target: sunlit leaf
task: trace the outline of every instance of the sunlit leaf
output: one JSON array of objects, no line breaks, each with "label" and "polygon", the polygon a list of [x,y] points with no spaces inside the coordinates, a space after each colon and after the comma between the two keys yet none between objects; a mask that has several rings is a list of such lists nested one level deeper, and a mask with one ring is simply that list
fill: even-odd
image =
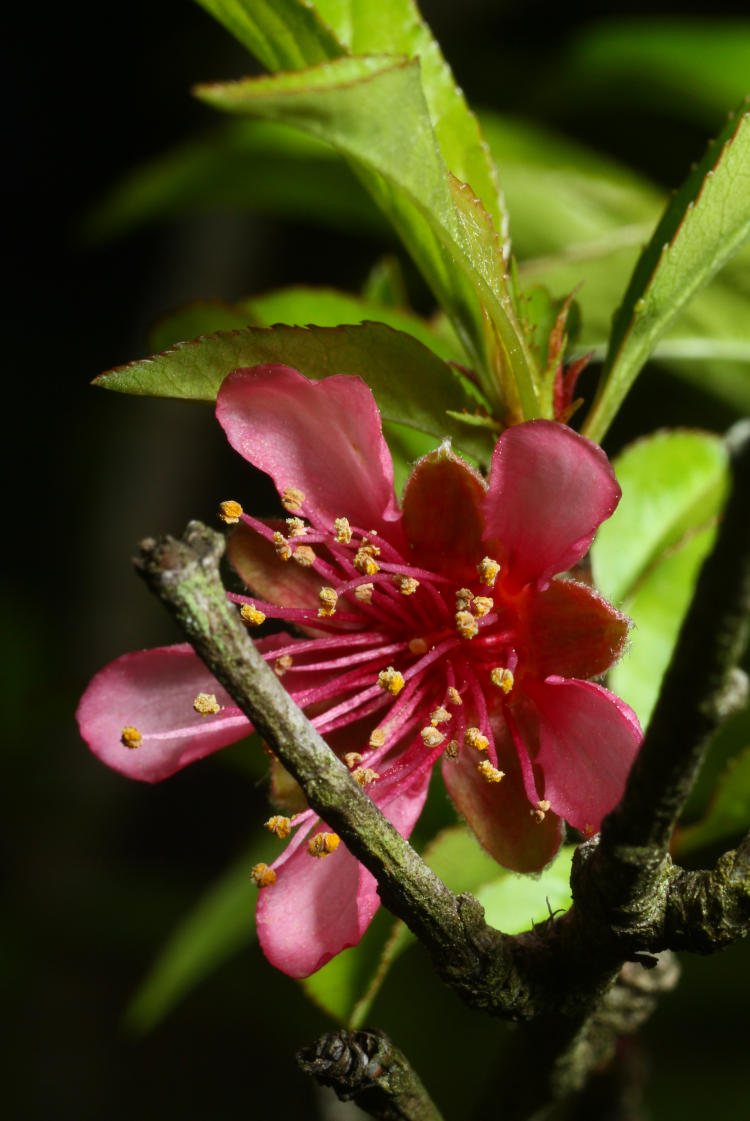
[{"label": "sunlit leaf", "polygon": [[[471,191],[451,180],[439,151],[423,95],[418,61],[398,63],[376,57],[337,60],[304,72],[198,87],[197,95],[219,109],[279,121],[323,139],[347,156],[380,206],[385,210],[442,305],[454,322],[493,406],[502,409],[503,399],[483,357],[488,346],[501,346],[505,364],[513,370],[526,417],[536,415],[533,361],[527,351],[506,288],[502,252],[489,217]],[[480,304],[486,308],[496,334],[487,335]]]},{"label": "sunlit leaf", "polygon": [[319,17],[314,4],[298,0],[197,0],[200,4],[220,22],[271,71],[299,69],[344,54],[344,49]]},{"label": "sunlit leaf", "polygon": [[722,441],[712,434],[695,431],[663,431],[642,439],[626,448],[614,461],[613,465],[622,490],[622,497],[616,511],[599,529],[591,553],[595,583],[605,596],[617,604],[628,601],[635,593],[644,576],[663,556],[665,551],[678,545],[689,535],[707,526],[718,515],[727,488],[727,457]]},{"label": "sunlit leaf", "polygon": [[731,116],[725,128],[670,203],[637,264],[623,302],[615,315],[607,358],[597,394],[582,430],[593,439],[601,440],[628,389],[676,314],[750,236],[750,114],[744,105],[740,116]]},{"label": "sunlit leaf", "polygon": [[269,327],[277,325],[331,327],[360,324],[367,321],[377,321],[411,335],[444,359],[455,361],[462,351],[457,339],[443,327],[438,329],[407,309],[386,306],[374,300],[367,300],[335,289],[292,286],[231,303],[216,301],[195,301],[160,319],[149,333],[148,342],[153,352],[161,352],[178,342],[189,341],[201,335],[230,330],[241,330],[249,326]]},{"label": "sunlit leaf", "polygon": [[598,588],[630,615],[634,623],[627,652],[609,674],[610,687],[636,710],[644,726],[648,722],[685,613],[690,602],[701,563],[709,550],[714,536],[713,525],[723,504],[728,482],[726,453],[720,440],[706,432],[678,431],[660,432],[629,447],[613,463],[623,492],[621,502],[612,517],[600,527],[591,552],[594,579]]},{"label": "sunlit leaf", "polygon": [[750,745],[745,750],[730,762],[720,780],[706,814],[702,820],[677,832],[674,843],[675,852],[678,857],[719,841],[724,841],[750,829]]},{"label": "sunlit leaf", "polygon": [[710,529],[699,532],[668,552],[643,577],[634,594],[622,606],[633,622],[628,648],[621,660],[609,673],[608,686],[635,710],[643,726],[647,725],[659,694],[662,678],[671,658],[682,621],[690,603],[701,564],[710,550],[716,532]]},{"label": "sunlit leaf", "polygon": [[370,385],[385,420],[404,423],[441,438],[448,435],[471,455],[485,461],[495,441],[485,429],[466,426],[448,416],[448,411],[474,411],[478,403],[455,372],[417,340],[380,323],[332,328],[279,327],[220,333],[177,345],[167,351],[99,375],[95,383],[109,389],[134,394],[213,401],[224,378],[233,369],[267,363],[286,363],[312,379],[336,374],[357,374]]}]

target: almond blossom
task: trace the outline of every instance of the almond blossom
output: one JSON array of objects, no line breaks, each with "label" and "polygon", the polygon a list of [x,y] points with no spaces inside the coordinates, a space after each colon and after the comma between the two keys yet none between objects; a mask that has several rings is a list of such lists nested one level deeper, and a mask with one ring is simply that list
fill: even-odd
[{"label": "almond blossom", "polygon": [[[487,480],[445,445],[416,463],[399,506],[394,492],[392,463],[372,393],[357,376],[332,376],[316,383],[283,365],[234,370],[220,389],[216,414],[234,450],[274,479],[286,517],[270,522],[251,517],[235,500],[222,503],[222,519],[235,525],[228,554],[249,593],[228,595],[249,627],[280,619],[294,631],[257,639],[258,648],[311,721],[349,766],[355,778],[403,835],[409,836],[424,803],[433,766],[439,761],[448,794],[485,849],[503,866],[522,872],[539,871],[561,844],[563,820],[590,836],[619,799],[642,734],[633,710],[596,681],[622,653],[629,621],[585,583],[561,576],[583,559],[599,524],[613,512],[621,494],[603,450],[559,422],[538,420],[508,428],[496,443]],[[154,782],[249,733],[250,723],[187,645],[124,655],[94,677],[77,711],[82,733],[99,759],[130,777]],[[280,858],[252,870],[260,891],[256,915],[261,946],[272,963],[291,976],[305,976],[360,939],[379,904],[375,881],[310,809],[290,819],[277,813],[266,825],[279,837],[292,836]]]}]

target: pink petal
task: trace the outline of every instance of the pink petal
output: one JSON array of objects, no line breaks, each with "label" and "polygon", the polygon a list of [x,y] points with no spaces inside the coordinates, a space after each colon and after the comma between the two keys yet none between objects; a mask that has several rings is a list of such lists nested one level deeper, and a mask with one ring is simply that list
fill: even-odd
[{"label": "pink petal", "polygon": [[630,620],[611,606],[600,594],[585,585],[569,580],[553,580],[543,592],[530,586],[525,596],[521,622],[527,647],[530,652],[535,676],[543,679],[553,673],[563,677],[588,679],[603,673],[620,657],[628,634]]},{"label": "pink petal", "polygon": [[280,494],[293,486],[306,496],[301,511],[319,525],[330,527],[336,517],[347,516],[353,524],[365,530],[382,528],[400,517],[394,496],[392,459],[382,433],[380,415],[370,390],[359,377],[335,375],[317,382],[309,380],[295,370],[282,365],[263,365],[233,371],[224,381],[218,395],[216,414],[232,446],[247,460],[271,476]]},{"label": "pink petal", "polygon": [[[228,546],[228,557],[235,570],[253,594],[268,602],[290,608],[310,608],[319,606],[318,594],[322,583],[321,577],[311,569],[299,565],[292,559],[283,562],[276,553],[273,544],[245,525],[239,525],[229,537]],[[285,525],[280,522],[277,527],[283,532]],[[303,544],[305,538],[298,538],[296,543]]]},{"label": "pink petal", "polygon": [[[77,716],[81,733],[93,751],[104,763],[129,777],[150,782],[161,781],[184,766],[248,735],[253,728],[188,644],[125,654],[106,666],[92,679],[78,707]],[[199,693],[215,694],[218,704],[231,710],[230,714],[202,715],[193,710],[193,701]],[[144,738],[138,747],[128,748],[121,741],[122,728],[134,725]]]},{"label": "pink petal", "polygon": [[505,567],[505,580],[512,591],[534,581],[547,581],[555,574],[565,571],[584,556],[599,525],[612,514],[620,498],[620,489],[608,460],[601,448],[564,425],[554,421],[535,420],[509,428],[500,437],[493,454],[488,493],[483,505],[487,538],[498,540],[501,555],[497,557]]},{"label": "pink petal", "polygon": [[[380,905],[376,880],[351,854],[343,843],[332,853],[320,859],[311,856],[307,850],[307,839],[297,834],[282,855],[272,866],[277,875],[276,883],[260,891],[256,913],[256,920],[260,945],[269,962],[287,975],[298,978],[307,976],[319,969],[335,955],[359,942]],[[379,792],[377,783],[369,788],[376,802],[402,835],[408,837],[420,813],[426,797],[430,774],[429,769],[398,785],[388,784]],[[322,824],[315,832],[327,831]]]},{"label": "pink petal", "polygon": [[445,784],[456,807],[485,849],[505,868],[524,873],[538,872],[547,865],[559,849],[562,839],[562,823],[554,813],[548,813],[542,822],[537,821],[526,793],[518,756],[507,728],[499,715],[492,721],[499,768],[506,774],[498,784],[489,784],[476,769],[483,756],[465,745],[457,761],[444,757],[442,767]]},{"label": "pink petal", "polygon": [[524,690],[539,714],[539,748],[533,763],[544,775],[544,798],[550,801],[553,810],[576,828],[587,833],[598,831],[603,817],[616,806],[622,795],[629,770],[642,742],[642,732],[635,713],[621,700],[600,685],[589,682],[550,677],[544,682],[525,681]]},{"label": "pink petal", "polygon": [[413,550],[413,563],[460,581],[476,578],[476,566],[484,554],[482,543],[485,524],[479,508],[486,491],[486,485],[477,472],[445,446],[421,459],[416,465],[406,485],[403,503],[403,526],[406,537]]}]

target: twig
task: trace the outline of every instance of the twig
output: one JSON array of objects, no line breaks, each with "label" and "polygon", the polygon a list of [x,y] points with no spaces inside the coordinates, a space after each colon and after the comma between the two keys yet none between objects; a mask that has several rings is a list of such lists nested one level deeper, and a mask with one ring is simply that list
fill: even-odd
[{"label": "twig", "polygon": [[365,1029],[356,1032],[340,1031],[324,1035],[312,1046],[299,1051],[296,1058],[300,1067],[323,1085],[332,1087],[341,1101],[356,1100],[357,1105],[381,1121],[442,1121],[441,1115],[403,1053],[395,1047],[385,1033],[377,1029]]}]

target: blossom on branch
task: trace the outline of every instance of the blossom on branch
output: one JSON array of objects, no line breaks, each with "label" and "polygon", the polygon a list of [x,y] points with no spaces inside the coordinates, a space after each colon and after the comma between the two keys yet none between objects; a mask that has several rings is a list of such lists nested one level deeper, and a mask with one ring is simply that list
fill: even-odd
[{"label": "blossom on branch", "polygon": [[[559,577],[585,556],[598,525],[613,512],[621,493],[602,449],[558,422],[538,420],[511,427],[498,439],[487,480],[444,445],[414,466],[400,508],[394,494],[392,465],[373,396],[358,377],[334,376],[314,383],[288,367],[276,365],[235,370],[221,386],[216,413],[233,448],[274,480],[286,516],[274,522],[256,520],[235,501],[222,503],[221,517],[235,526],[228,555],[250,593],[229,595],[249,627],[280,619],[295,632],[257,639],[257,647],[281,677],[290,694],[351,769],[355,778],[405,837],[409,835],[423,806],[433,766],[439,761],[450,797],[486,850],[508,869],[537,872],[554,856],[562,839],[562,820],[590,835],[619,800],[642,733],[630,707],[594,681],[621,655],[629,621],[583,582]],[[103,762],[132,777],[154,782],[249,733],[250,723],[187,645],[125,655],[95,676],[78,709],[82,734]],[[275,816],[267,824],[279,837],[293,834],[282,856],[255,877],[261,888],[257,912],[260,942],[270,962],[293,976],[305,976],[360,939],[379,904],[375,881],[310,809],[291,819]]]}]

